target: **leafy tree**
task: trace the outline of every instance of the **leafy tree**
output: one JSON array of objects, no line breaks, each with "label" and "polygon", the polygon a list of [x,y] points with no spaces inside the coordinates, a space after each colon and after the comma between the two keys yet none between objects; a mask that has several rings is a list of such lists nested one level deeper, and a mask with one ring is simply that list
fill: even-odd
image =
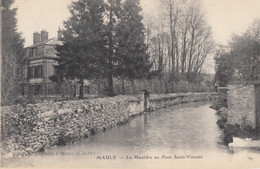
[{"label": "leafy tree", "polygon": [[227,85],[232,77],[233,73],[232,59],[229,53],[228,53],[222,49],[219,49],[214,59],[215,59],[216,65],[216,72],[215,77],[216,83],[220,86],[227,86]]},{"label": "leafy tree", "polygon": [[133,79],[147,77],[148,74],[152,64],[149,63],[149,56],[146,51],[147,47],[145,43],[145,36],[144,32],[145,30],[144,26],[142,22],[143,17],[140,15],[141,9],[139,0],[126,0],[123,4],[122,11],[116,29],[116,33],[115,37],[116,41],[115,72],[115,75],[132,80]]},{"label": "leafy tree", "polygon": [[225,85],[231,81],[248,82],[253,81],[260,80],[260,24],[260,20],[256,20],[248,30],[248,31],[241,36],[234,36],[229,46],[230,50],[222,52],[222,54],[215,58],[217,64],[216,71],[216,79],[221,85]]},{"label": "leafy tree", "polygon": [[251,37],[246,34],[242,35],[244,36],[238,37],[240,36],[235,36],[232,43],[231,44],[231,50],[230,54],[234,63],[233,62],[233,67],[236,73],[238,80],[243,81],[251,81],[260,80],[260,41]]},{"label": "leafy tree", "polygon": [[21,79],[21,73],[23,53],[23,47],[24,39],[22,39],[21,34],[17,32],[17,22],[16,17],[15,19],[17,9],[11,9],[11,6],[14,2],[14,0],[3,0],[2,3],[2,25],[1,23],[2,29],[2,66],[1,89],[1,100],[2,100],[1,104],[3,105],[12,104],[14,100],[20,92],[19,87],[19,82]]},{"label": "leafy tree", "polygon": [[58,62],[59,64],[56,68],[59,79],[61,79],[64,77],[71,79],[80,79],[81,87],[80,93],[80,97],[83,98],[83,87],[85,78],[89,79],[93,78],[97,78],[103,75],[106,71],[106,56],[107,50],[106,46],[107,42],[105,27],[103,17],[104,19],[105,5],[103,0],[80,0],[72,3],[70,10],[71,16],[64,24],[65,29],[62,32],[62,40],[64,45],[57,47],[58,56],[59,56]]},{"label": "leafy tree", "polygon": [[109,12],[108,16],[109,20],[109,22],[107,26],[108,44],[109,48],[108,57],[107,71],[108,85],[108,91],[109,96],[113,96],[114,95],[113,82],[113,76],[114,72],[113,67],[114,49],[115,48],[114,39],[115,30],[114,28],[117,20],[120,14],[121,9],[120,8],[121,4],[121,0],[108,0],[108,3],[107,8]]},{"label": "leafy tree", "polygon": [[108,80],[108,91],[110,96],[114,96],[113,87],[113,75],[124,77],[131,79],[145,77],[149,72],[150,66],[149,57],[146,53],[147,48],[145,44],[144,26],[142,23],[142,18],[139,13],[141,10],[139,1],[137,0],[132,1],[128,0],[122,3],[120,0],[109,0],[106,5],[102,0],[80,0],[76,2],[72,2],[71,9],[70,7],[71,17],[64,24],[65,28],[62,32],[63,36],[62,40],[65,45],[57,47],[58,55],[61,56],[57,59],[59,64],[56,68],[58,76],[51,78],[57,81],[61,81],[62,78],[81,79],[82,82],[84,78],[92,79],[95,78],[102,78],[106,77]]}]

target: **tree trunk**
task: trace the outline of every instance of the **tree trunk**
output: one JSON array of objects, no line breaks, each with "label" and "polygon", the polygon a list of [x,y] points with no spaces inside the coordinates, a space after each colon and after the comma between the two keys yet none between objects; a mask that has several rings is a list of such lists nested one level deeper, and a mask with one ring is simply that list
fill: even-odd
[{"label": "tree trunk", "polygon": [[113,42],[112,38],[113,24],[113,17],[112,19],[113,10],[112,3],[111,3],[110,9],[110,13],[109,30],[109,47],[108,64],[108,91],[109,96],[114,96],[113,83],[113,67],[112,63],[113,49]]},{"label": "tree trunk", "polygon": [[188,68],[187,77],[186,77],[188,81],[192,80],[190,79],[190,75],[192,68],[192,62],[191,64],[193,55],[194,40],[194,35],[195,37],[194,32],[194,28],[193,30],[191,40],[190,53],[189,57]]},{"label": "tree trunk", "polygon": [[187,37],[186,33],[187,35],[187,30],[185,30],[183,40],[183,49],[182,53],[183,51],[182,56],[182,66],[181,67],[182,71],[182,75],[184,76],[186,67],[185,68],[186,58],[186,37],[187,39],[186,35]]},{"label": "tree trunk", "polygon": [[82,99],[84,98],[84,81],[83,76],[80,80],[80,89],[79,98]]},{"label": "tree trunk", "polygon": [[172,60],[172,70],[173,80],[175,80],[175,49],[174,36],[175,32],[173,24],[174,24],[173,21],[173,5],[174,4],[170,3],[170,8],[169,12],[170,18],[170,24],[171,40],[171,52],[170,52]]},{"label": "tree trunk", "polygon": [[126,94],[125,85],[125,79],[123,75],[122,80],[122,94],[125,95]]}]

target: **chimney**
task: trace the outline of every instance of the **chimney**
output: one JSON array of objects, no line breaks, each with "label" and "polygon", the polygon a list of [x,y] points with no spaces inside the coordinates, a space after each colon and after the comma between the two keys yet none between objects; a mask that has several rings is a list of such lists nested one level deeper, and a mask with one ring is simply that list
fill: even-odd
[{"label": "chimney", "polygon": [[59,41],[62,37],[62,33],[60,29],[60,26],[59,29],[57,32],[58,34],[57,38]]},{"label": "chimney", "polygon": [[34,33],[33,34],[33,44],[35,44],[41,42],[41,37],[40,33],[36,32]]},{"label": "chimney", "polygon": [[48,40],[48,32],[46,30],[42,30],[41,33],[41,42]]}]

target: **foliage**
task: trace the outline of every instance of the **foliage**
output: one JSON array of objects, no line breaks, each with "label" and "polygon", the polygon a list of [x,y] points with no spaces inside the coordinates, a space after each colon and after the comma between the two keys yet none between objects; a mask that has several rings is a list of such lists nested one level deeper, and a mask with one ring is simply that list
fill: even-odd
[{"label": "foliage", "polygon": [[151,66],[149,63],[149,55],[147,55],[146,50],[147,48],[145,44],[144,26],[142,22],[142,16],[140,15],[141,9],[139,0],[126,0],[123,5],[122,13],[121,11],[120,16],[118,23],[116,27],[116,33],[115,35],[116,43],[115,66],[115,75],[120,76],[123,78],[135,79],[140,78],[147,77]]},{"label": "foliage", "polygon": [[88,79],[93,77],[102,75],[105,70],[106,57],[106,35],[104,29],[103,16],[105,9],[105,5],[103,0],[80,0],[72,3],[70,10],[71,16],[64,24],[65,28],[62,32],[63,38],[61,39],[64,43],[63,46],[58,46],[57,50],[59,58],[58,61],[59,65],[56,67],[57,73],[63,77],[74,79],[76,78],[81,79],[84,77]]},{"label": "foliage", "polygon": [[259,80],[260,78],[260,43],[259,39],[255,39],[245,34],[244,36],[240,37],[236,36],[233,38],[233,42],[231,44],[231,56],[233,57],[233,61],[235,61],[234,66],[234,68],[241,79],[242,80],[246,81],[250,81]]},{"label": "foliage", "polygon": [[13,103],[14,98],[16,98],[19,93],[19,82],[22,78],[21,73],[22,64],[23,60],[22,55],[23,57],[23,45],[24,41],[21,37],[21,34],[17,32],[17,21],[15,17],[17,9],[11,9],[11,5],[13,4],[14,0],[3,0],[2,3],[2,41],[5,43],[2,43],[2,68],[1,91],[1,105],[9,105]]},{"label": "foliage", "polygon": [[226,144],[233,142],[233,137],[238,137],[244,139],[246,138],[259,139],[259,131],[256,129],[254,129],[250,126],[248,126],[244,124],[240,125],[236,124],[229,124],[228,121],[228,117],[227,110],[225,107],[224,109],[220,109],[217,111],[217,115],[219,116],[217,123],[220,129],[223,129],[224,136],[223,138],[223,142]]},{"label": "foliage", "polygon": [[220,129],[224,129],[226,124],[228,120],[227,114],[227,110],[225,109],[226,110],[221,109],[223,110],[218,110],[217,113],[218,117],[219,115],[220,117],[217,122],[217,126],[218,125]]},{"label": "foliage", "polygon": [[234,36],[228,47],[227,46],[228,50],[225,50],[215,56],[216,64],[217,64],[216,71],[216,80],[221,86],[225,86],[230,80],[234,81],[243,82],[248,82],[253,81],[260,80],[260,37],[259,33],[260,27],[260,20],[255,20],[251,27],[241,36],[237,36],[239,35]]},{"label": "foliage", "polygon": [[230,54],[219,50],[216,57],[215,56],[215,61],[217,66],[216,69],[216,73],[215,77],[217,81],[219,86],[227,86],[227,85],[229,81],[232,77],[234,69],[233,70],[232,63],[234,62],[232,62]]},{"label": "foliage", "polygon": [[81,0],[71,3],[70,10],[71,16],[68,20],[63,23],[65,28],[62,32],[62,36],[63,46],[57,46],[57,50],[59,58],[57,60],[59,64],[55,68],[57,73],[56,77],[52,78],[60,83],[64,78],[71,79],[78,79],[81,84],[80,91],[80,98],[84,98],[84,79],[97,78],[104,75],[107,70],[107,63],[106,59],[107,47],[106,48],[107,43],[106,30],[104,22],[104,18],[105,6],[103,0]]},{"label": "foliage", "polygon": [[237,136],[237,135],[240,131],[239,125],[235,124],[237,125],[233,125],[227,124],[224,129],[224,136],[223,140],[225,144],[229,144],[229,143],[233,142],[233,137],[236,136]]},{"label": "foliage", "polygon": [[155,94],[166,93],[177,93],[198,92],[206,92],[211,90],[211,88],[205,85],[198,84],[192,83],[185,81],[176,82],[171,84],[166,80],[160,79],[153,79],[149,80],[145,79],[129,80],[125,80],[125,84],[124,88],[121,84],[122,84],[122,80],[120,79],[116,79],[115,81],[114,79],[115,90],[115,94],[119,95],[122,94],[138,94],[142,93],[143,90],[146,89],[150,92],[149,93]]},{"label": "foliage", "polygon": [[63,37],[62,40],[64,45],[57,48],[59,58],[57,59],[59,64],[56,68],[57,76],[50,78],[54,81],[60,83],[66,78],[69,79],[79,79],[83,87],[83,79],[91,79],[93,80],[108,77],[108,86],[107,84],[108,95],[113,96],[113,76],[119,76],[133,79],[147,76],[150,68],[149,57],[146,52],[147,47],[144,42],[145,38],[144,33],[144,26],[142,23],[142,18],[139,14],[141,10],[138,0],[121,2],[120,0],[114,1],[112,0],[105,3],[101,0],[79,0],[72,3],[70,8],[71,16],[64,24],[65,28],[62,32]]},{"label": "foliage", "polygon": [[238,137],[244,139],[246,138],[259,139],[259,134],[257,130],[255,129],[251,129],[253,128],[249,126],[245,126],[241,127],[237,124],[226,124],[224,130],[224,140],[223,140],[225,144],[227,144],[233,142],[233,137]]}]

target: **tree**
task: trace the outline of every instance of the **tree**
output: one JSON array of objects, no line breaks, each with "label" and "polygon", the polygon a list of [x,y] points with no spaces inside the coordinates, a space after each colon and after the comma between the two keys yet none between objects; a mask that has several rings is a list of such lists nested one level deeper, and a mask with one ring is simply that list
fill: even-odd
[{"label": "tree", "polygon": [[260,80],[260,38],[259,34],[260,30],[260,20],[256,20],[247,31],[241,36],[235,35],[232,39],[228,47],[230,49],[219,54],[218,52],[215,58],[217,66],[216,69],[216,80],[222,85],[227,85],[231,81],[246,82],[250,82]]},{"label": "tree", "polygon": [[212,36],[211,28],[207,24],[206,19],[205,21],[205,16],[202,11],[200,1],[195,0],[190,0],[187,6],[184,11],[185,12],[183,17],[181,20],[182,24],[181,29],[182,35],[182,56],[181,61],[182,59],[182,64],[181,68],[183,76],[185,75],[185,79],[190,82],[197,82],[196,77],[198,77],[201,72],[204,62],[206,58],[213,50],[215,46]]},{"label": "tree", "polygon": [[80,94],[80,98],[83,98],[83,93],[84,79],[98,78],[104,76],[107,69],[107,55],[108,51],[107,46],[107,39],[106,30],[104,22],[104,18],[105,6],[103,0],[80,0],[72,3],[70,10],[71,16],[64,24],[65,29],[61,31],[63,36],[62,35],[63,46],[57,46],[58,57],[59,55],[58,62],[59,64],[56,68],[59,77],[65,77],[71,79],[79,79],[81,86]]},{"label": "tree", "polygon": [[[109,16],[108,31],[108,41],[109,45],[108,62],[108,69],[107,73],[108,83],[108,88],[109,96],[113,96],[114,95],[113,84],[113,65],[114,47],[113,39],[114,27],[114,23],[115,21],[113,17],[114,16],[113,14],[116,10],[116,5],[114,0],[109,0],[109,7],[108,5],[109,12]],[[117,1],[118,4],[120,4],[120,1]]]},{"label": "tree", "polygon": [[233,69],[237,72],[236,74],[241,77],[239,77],[240,80],[245,81],[251,81],[260,80],[260,41],[251,37],[247,36],[247,34],[242,35],[241,37],[237,36],[233,37],[233,41],[231,44],[231,49],[230,56],[233,60],[234,64],[233,65]]},{"label": "tree", "polygon": [[147,77],[148,74],[152,64],[149,63],[149,56],[146,51],[147,51],[147,47],[145,43],[145,33],[144,35],[145,30],[144,26],[142,22],[143,17],[140,14],[141,9],[139,0],[126,0],[123,4],[123,8],[116,28],[116,32],[115,36],[116,42],[115,75],[119,76],[123,78],[127,78],[132,80],[135,79]]},{"label": "tree", "polygon": [[160,79],[163,74],[163,72],[168,71],[170,71],[170,65],[171,57],[168,58],[168,54],[170,50],[168,50],[170,47],[170,36],[168,32],[164,31],[165,26],[162,22],[158,21],[158,23],[159,24],[154,26],[156,34],[153,36],[152,37],[150,41],[150,56],[153,60],[154,68],[154,70],[158,75]]},{"label": "tree", "polygon": [[215,81],[216,85],[218,85],[222,87],[227,86],[227,85],[232,77],[234,69],[233,71],[233,69],[232,62],[233,64],[232,58],[227,50],[224,46],[219,46],[219,48],[214,59],[216,64],[216,68]]},{"label": "tree", "polygon": [[[170,83],[175,82],[179,80],[186,80],[190,82],[198,81],[196,79],[201,72],[204,62],[206,58],[213,50],[215,45],[212,36],[211,28],[208,26],[203,13],[200,2],[197,0],[187,0],[183,1],[179,0],[162,0],[162,6],[164,17],[159,20],[166,20],[168,28],[163,31],[167,33],[170,38],[166,40],[168,45],[168,49],[163,49],[168,55],[167,57],[165,54],[161,60],[169,60],[168,65],[168,72],[171,72],[170,79],[169,78]],[[162,42],[158,37],[157,39],[158,42]],[[157,47],[159,50],[159,43],[157,43]],[[154,38],[150,40],[156,41]],[[150,48],[154,48],[152,45]]]},{"label": "tree", "polygon": [[20,94],[19,85],[19,81],[21,81],[22,76],[21,72],[23,60],[23,47],[24,39],[22,39],[21,34],[17,32],[17,21],[15,17],[17,9],[11,9],[11,6],[14,2],[14,0],[3,0],[2,3],[2,43],[2,57],[2,66],[1,89],[1,100],[2,100],[1,104],[4,105],[8,104],[12,104],[15,98]]}]

